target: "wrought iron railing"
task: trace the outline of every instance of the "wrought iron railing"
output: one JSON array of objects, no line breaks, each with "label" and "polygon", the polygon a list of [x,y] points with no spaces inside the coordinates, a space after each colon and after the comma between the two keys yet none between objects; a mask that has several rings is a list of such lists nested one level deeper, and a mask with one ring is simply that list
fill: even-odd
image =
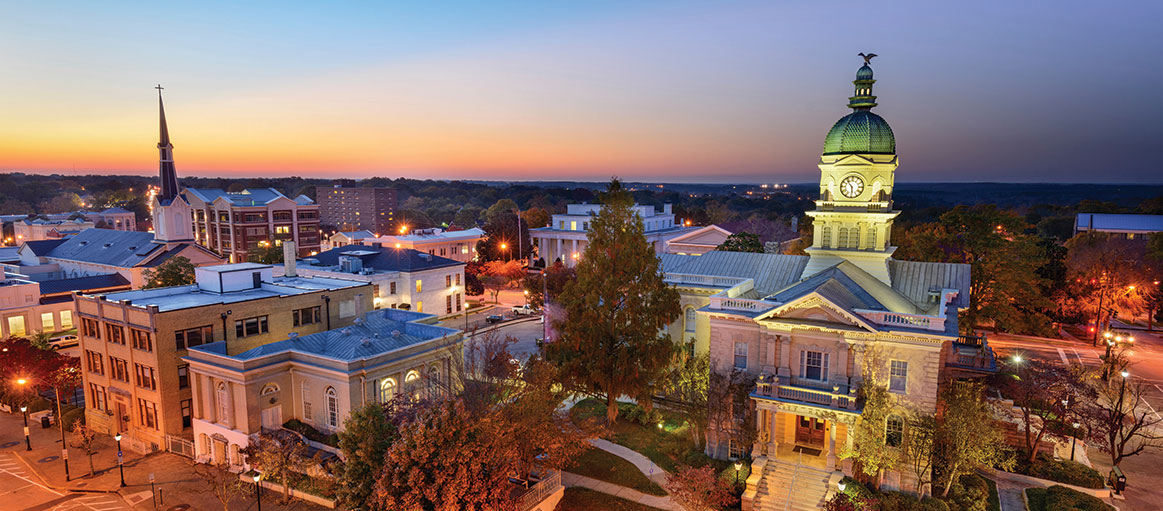
[{"label": "wrought iron railing", "polygon": [[522,502],[521,509],[525,511],[535,507],[551,495],[561,487],[561,475],[560,471],[554,471],[549,476],[541,480],[529,488],[525,494],[521,497]]}]

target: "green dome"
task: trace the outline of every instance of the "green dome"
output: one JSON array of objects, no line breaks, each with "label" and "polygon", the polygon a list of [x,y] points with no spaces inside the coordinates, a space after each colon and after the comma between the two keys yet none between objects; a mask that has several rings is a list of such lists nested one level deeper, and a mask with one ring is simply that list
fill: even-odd
[{"label": "green dome", "polygon": [[895,154],[895,140],[891,127],[882,117],[867,110],[857,110],[836,122],[827,135],[823,151],[823,155],[844,154]]},{"label": "green dome", "polygon": [[865,64],[865,65],[858,69],[856,80],[869,80],[873,79],[873,71],[869,65]]}]

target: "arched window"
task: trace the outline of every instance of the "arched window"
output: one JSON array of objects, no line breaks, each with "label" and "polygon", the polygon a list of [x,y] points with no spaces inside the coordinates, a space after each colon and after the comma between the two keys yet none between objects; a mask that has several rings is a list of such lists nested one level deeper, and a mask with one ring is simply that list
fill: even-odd
[{"label": "arched window", "polygon": [[333,387],[328,387],[325,392],[325,396],[327,409],[327,425],[334,428],[338,426],[338,401],[336,392]]},{"label": "arched window", "polygon": [[685,312],[684,325],[685,332],[695,332],[696,328],[696,312],[694,308],[687,308]]},{"label": "arched window", "polygon": [[837,242],[837,248],[848,248],[849,237],[849,229],[845,227],[840,227],[838,233],[839,231]]},{"label": "arched window", "polygon": [[301,399],[303,419],[308,422],[314,422],[310,392],[310,386],[308,380],[303,380],[301,383]]},{"label": "arched window", "polygon": [[273,394],[279,392],[281,387],[274,383],[270,383],[263,386],[260,392],[260,396],[265,396]]},{"label": "arched window", "polygon": [[847,244],[848,248],[856,249],[859,247],[860,233],[860,227],[855,227],[849,230],[849,236]]},{"label": "arched window", "polygon": [[201,454],[204,456],[209,456],[211,452],[212,447],[211,442],[211,438],[207,434],[203,433],[199,436],[200,440]]},{"label": "arched window", "polygon": [[227,422],[230,420],[228,396],[228,390],[225,382],[219,382],[216,389],[216,397],[218,412],[218,422]]},{"label": "arched window", "polygon": [[893,447],[899,447],[903,440],[903,433],[904,423],[903,418],[898,415],[891,415],[886,419],[885,440],[886,445]]},{"label": "arched window", "polygon": [[832,230],[830,226],[825,226],[821,228],[822,234],[822,238],[820,246],[824,248],[831,248],[831,244]]},{"label": "arched window", "polygon": [[877,231],[875,227],[873,227],[868,230],[867,239],[867,249],[872,250],[877,250]]},{"label": "arched window", "polygon": [[386,403],[391,401],[395,396],[397,384],[395,380],[391,378],[385,378],[380,382],[379,397],[380,403]]},{"label": "arched window", "polygon": [[412,370],[407,373],[404,380],[405,391],[412,399],[417,400],[419,399],[418,386],[421,375],[418,371]]},{"label": "arched window", "polygon": [[428,375],[428,381],[427,381],[429,392],[429,397],[434,398],[440,396],[442,392],[441,384],[442,384],[440,371],[438,366],[434,365],[429,368]]}]

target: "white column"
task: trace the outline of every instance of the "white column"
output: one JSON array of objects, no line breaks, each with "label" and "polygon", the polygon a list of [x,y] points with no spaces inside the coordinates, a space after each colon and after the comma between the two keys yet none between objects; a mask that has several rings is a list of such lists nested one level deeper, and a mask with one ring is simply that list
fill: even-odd
[{"label": "white column", "polygon": [[776,422],[779,414],[778,410],[773,409],[769,411],[768,418],[769,439],[768,454],[769,457],[775,457],[778,452],[779,441],[776,435],[777,427],[777,423]]},{"label": "white column", "polygon": [[837,424],[835,421],[829,420],[827,424],[829,432],[828,437],[828,445],[827,466],[828,470],[833,470],[836,466],[836,434]]}]

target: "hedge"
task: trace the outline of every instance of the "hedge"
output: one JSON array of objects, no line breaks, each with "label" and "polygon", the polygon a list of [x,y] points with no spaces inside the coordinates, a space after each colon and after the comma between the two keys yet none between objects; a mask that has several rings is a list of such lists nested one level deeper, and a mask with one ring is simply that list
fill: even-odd
[{"label": "hedge", "polygon": [[1114,508],[1095,496],[1083,493],[1061,485],[1055,485],[1048,488],[1026,488],[1026,495],[1029,505],[1029,511],[1057,511],[1061,510],[1080,511],[1114,511]]}]

